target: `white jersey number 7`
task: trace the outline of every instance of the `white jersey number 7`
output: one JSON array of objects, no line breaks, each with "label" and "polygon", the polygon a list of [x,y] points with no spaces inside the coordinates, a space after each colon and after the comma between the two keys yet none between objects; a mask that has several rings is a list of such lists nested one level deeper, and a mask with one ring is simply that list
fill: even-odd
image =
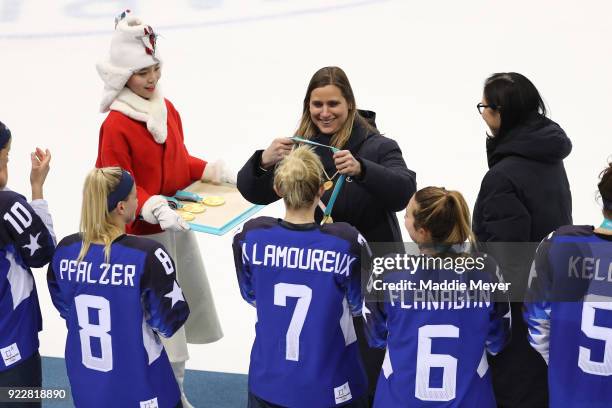
[{"label": "white jersey number 7", "polygon": [[287,297],[294,297],[298,298],[286,335],[286,359],[292,361],[299,361],[299,339],[309,307],[312,297],[312,289],[307,286],[294,284],[283,283],[279,283],[274,286],[274,305],[286,307],[286,301]]}]

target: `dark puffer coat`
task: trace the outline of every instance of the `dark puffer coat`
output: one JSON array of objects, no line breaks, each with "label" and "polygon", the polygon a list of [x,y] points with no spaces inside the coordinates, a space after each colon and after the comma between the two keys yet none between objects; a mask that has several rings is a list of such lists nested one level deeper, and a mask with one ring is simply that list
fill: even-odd
[{"label": "dark puffer coat", "polygon": [[[473,215],[473,229],[479,242],[539,242],[558,227],[572,223],[572,207],[570,187],[562,160],[568,156],[572,148],[571,142],[559,125],[543,116],[535,115],[528,120],[512,129],[501,138],[491,138],[487,140],[487,153],[489,169],[482,182]],[[548,406],[547,366],[543,359],[528,343],[526,325],[522,317],[522,303],[516,302],[511,304],[512,326],[512,339],[506,348],[497,356],[490,358],[494,389],[498,407],[540,408]],[[519,299],[526,288],[532,250],[523,248],[522,256],[497,248],[490,251],[497,257],[506,280],[512,283],[511,293],[514,300]]]},{"label": "dark puffer coat", "polygon": [[563,225],[572,224],[572,204],[569,184],[562,160],[570,154],[572,147],[571,142],[559,125],[545,117],[538,115],[511,130],[499,140],[493,138],[487,139],[487,154],[489,169],[482,182],[474,210],[473,221],[473,229],[479,241],[514,242],[539,242],[548,234]]}]

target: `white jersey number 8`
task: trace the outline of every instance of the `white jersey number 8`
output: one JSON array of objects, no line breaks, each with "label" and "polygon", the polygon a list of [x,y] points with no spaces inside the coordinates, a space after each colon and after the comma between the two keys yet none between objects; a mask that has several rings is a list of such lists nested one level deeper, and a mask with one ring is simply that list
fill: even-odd
[{"label": "white jersey number 8", "polygon": [[595,324],[595,313],[597,309],[612,310],[612,303],[608,302],[584,302],[583,307],[581,329],[587,337],[605,342],[603,362],[591,361],[591,350],[583,346],[579,346],[578,366],[585,372],[590,374],[602,376],[608,376],[612,375],[612,328],[597,326]]},{"label": "white jersey number 8", "polygon": [[[81,328],[79,331],[82,355],[82,362],[84,366],[97,371],[107,372],[113,370],[113,358],[111,337],[109,333],[111,329],[110,305],[108,300],[103,297],[83,294],[74,297],[77,312],[78,322]],[[101,347],[101,357],[93,356],[91,348],[91,338],[99,338]],[[89,309],[97,309],[98,313],[98,324],[91,324],[89,317]]]},{"label": "white jersey number 8", "polygon": [[[459,328],[453,325],[426,325],[419,328],[418,333],[418,341],[415,390],[415,397],[424,401],[449,401],[455,398],[456,394],[457,366],[457,359],[447,354],[431,354],[432,338],[459,338]],[[429,387],[430,373],[432,367],[443,368],[443,376],[442,387],[438,388]]]},{"label": "white jersey number 8", "polygon": [[286,307],[286,297],[294,297],[298,298],[286,335],[286,360],[299,361],[299,339],[312,297],[312,289],[307,286],[294,284],[283,283],[279,283],[274,286],[274,305]]}]

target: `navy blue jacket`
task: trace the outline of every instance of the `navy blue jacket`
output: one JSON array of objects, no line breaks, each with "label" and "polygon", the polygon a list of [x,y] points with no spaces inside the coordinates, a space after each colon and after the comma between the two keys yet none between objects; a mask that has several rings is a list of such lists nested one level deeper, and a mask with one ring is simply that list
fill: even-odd
[{"label": "navy blue jacket", "polygon": [[[479,242],[539,242],[558,227],[572,223],[572,207],[570,187],[562,160],[571,153],[571,142],[559,125],[542,115],[535,115],[502,136],[487,139],[487,153],[489,169],[482,182],[473,213],[473,229]],[[501,407],[513,407],[538,408],[548,405],[547,367],[541,356],[530,347],[527,338],[527,327],[522,318],[522,303],[516,302],[511,305],[512,323],[512,340],[505,350],[490,360],[497,403]],[[512,284],[511,290],[513,300],[522,294],[526,286],[533,252],[529,246],[523,246],[521,255],[515,250],[507,251],[497,247],[486,249],[498,260],[506,281]],[[507,244],[504,248],[516,248]]]},{"label": "navy blue jacket", "polygon": [[487,154],[489,169],[482,182],[474,210],[473,219],[473,229],[479,241],[512,242],[539,242],[548,234],[561,226],[572,223],[572,205],[570,187],[563,163],[563,159],[568,156],[572,148],[571,141],[559,125],[547,118],[538,115],[511,130],[501,138],[488,138],[487,143]]},{"label": "navy blue jacket", "polygon": [[[356,120],[350,137],[344,149],[349,150],[362,163],[362,176],[344,184],[332,211],[332,218],[336,221],[346,222],[357,228],[369,242],[402,242],[401,230],[395,213],[404,209],[416,189],[416,173],[407,168],[400,149],[397,142],[359,124]],[[269,204],[279,199],[273,189],[274,171],[263,172],[259,167],[263,150],[257,150],[238,173],[237,186],[244,198],[255,204]],[[317,147],[315,151],[321,159],[327,174],[331,177],[336,171],[330,149]],[[313,137],[312,141],[330,145],[330,135],[319,134]],[[369,122],[373,123],[374,116],[372,112],[359,111],[364,116],[369,116]],[[327,203],[331,194],[331,188],[322,197],[323,203]],[[316,221],[322,220],[322,212],[317,208]]]}]

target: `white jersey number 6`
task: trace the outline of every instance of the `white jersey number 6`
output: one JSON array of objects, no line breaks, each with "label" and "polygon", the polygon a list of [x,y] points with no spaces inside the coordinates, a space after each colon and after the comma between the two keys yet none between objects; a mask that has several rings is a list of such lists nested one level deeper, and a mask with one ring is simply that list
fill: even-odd
[{"label": "white jersey number 6", "polygon": [[[426,325],[419,328],[418,333],[418,342],[415,393],[415,397],[421,400],[428,401],[449,401],[455,398],[456,394],[457,366],[457,359],[450,355],[442,354],[431,354],[432,338],[459,338],[459,328],[453,325]],[[431,367],[443,368],[443,376],[442,387],[436,388],[429,386],[430,376]]]}]

